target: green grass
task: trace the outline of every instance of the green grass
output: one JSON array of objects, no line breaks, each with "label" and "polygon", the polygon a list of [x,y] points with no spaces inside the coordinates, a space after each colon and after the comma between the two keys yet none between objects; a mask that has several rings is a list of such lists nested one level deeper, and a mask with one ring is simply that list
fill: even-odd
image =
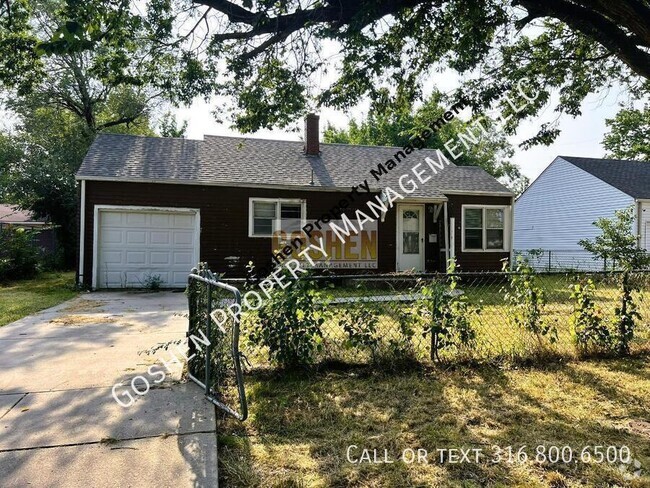
[{"label": "green grass", "polygon": [[[223,419],[219,422],[219,471],[224,487],[361,487],[579,487],[650,486],[650,363],[647,356],[635,358],[548,364],[544,367],[503,370],[491,367],[450,369],[430,368],[387,375],[369,369],[351,369],[311,375],[249,375],[246,379],[250,417],[245,423]],[[639,479],[627,479],[620,469],[621,463],[535,461],[535,447],[542,445],[547,450],[552,446],[570,446],[578,458],[584,446],[629,446],[633,458],[640,462],[644,472]],[[436,448],[481,448],[486,456],[477,463],[454,464],[437,462]],[[354,444],[360,447],[354,452],[358,458],[361,448],[376,449],[381,459],[385,448],[393,464],[350,464],[346,458],[347,447]],[[529,461],[491,463],[494,445],[518,449],[525,445]],[[400,453],[408,449],[426,449],[428,464],[407,464],[399,460]]]},{"label": "green grass", "polygon": [[65,272],[61,273],[44,273],[33,279],[12,282],[5,284],[0,284],[0,326],[2,326],[44,309],[51,307],[72,298],[78,294],[74,287],[74,272]]}]

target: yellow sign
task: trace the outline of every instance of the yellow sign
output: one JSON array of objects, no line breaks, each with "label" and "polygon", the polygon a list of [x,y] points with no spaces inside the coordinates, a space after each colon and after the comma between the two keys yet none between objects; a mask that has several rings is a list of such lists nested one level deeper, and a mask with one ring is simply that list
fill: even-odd
[{"label": "yellow sign", "polygon": [[[290,247],[294,250],[289,254],[292,258],[301,260],[306,267],[322,268],[351,269],[377,269],[378,241],[377,223],[373,223],[357,233],[352,233],[345,237],[345,241],[340,240],[334,232],[325,227],[321,230],[312,231],[309,239],[302,230],[289,233],[284,231],[278,231],[273,234],[272,244],[274,252]],[[314,262],[313,266],[305,256],[299,253],[311,245],[320,248],[321,237],[325,254],[317,249],[312,248],[306,253]]]}]

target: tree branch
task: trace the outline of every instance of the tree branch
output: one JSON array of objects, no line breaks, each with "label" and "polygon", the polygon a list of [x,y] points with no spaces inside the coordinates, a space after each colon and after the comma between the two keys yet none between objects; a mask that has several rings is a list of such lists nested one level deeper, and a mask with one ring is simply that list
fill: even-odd
[{"label": "tree branch", "polygon": [[637,74],[646,78],[650,78],[650,55],[637,47],[636,36],[629,36],[615,24],[597,12],[564,0],[513,0],[513,4],[520,5],[529,11],[536,14],[555,18],[565,23],[573,29],[596,41],[613,53],[626,64]]},{"label": "tree branch", "polygon": [[97,125],[96,129],[98,132],[105,129],[118,125],[131,123],[138,119],[145,111],[139,111],[139,113],[134,115],[123,116],[117,119],[110,121]]}]

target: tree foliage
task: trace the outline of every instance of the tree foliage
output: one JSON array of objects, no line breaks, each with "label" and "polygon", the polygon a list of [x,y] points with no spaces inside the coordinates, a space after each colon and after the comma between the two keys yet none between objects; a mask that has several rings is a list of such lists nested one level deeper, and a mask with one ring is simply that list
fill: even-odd
[{"label": "tree foliage", "polygon": [[[168,45],[171,34],[171,20],[153,14],[144,17],[126,0],[103,0],[88,2],[77,0],[21,0],[2,4],[0,8],[0,45],[3,55],[0,65],[0,83],[11,96],[10,110],[23,104],[57,107],[70,112],[83,121],[89,130],[96,131],[132,124],[148,112],[155,101],[162,98],[177,99],[179,93],[193,97],[197,91],[181,85],[188,68],[187,55]],[[162,8],[167,2],[152,2]],[[112,99],[112,107],[106,105]]]},{"label": "tree foliage", "polygon": [[600,229],[601,234],[592,239],[583,239],[578,242],[584,249],[593,254],[595,259],[607,260],[611,263],[615,263],[619,267],[627,271],[644,268],[650,264],[650,255],[638,247],[638,236],[634,231],[636,223],[633,206],[622,210],[616,210],[613,218],[600,218],[593,224]]},{"label": "tree foliage", "polygon": [[[421,99],[432,74],[448,68],[464,75],[463,93],[477,110],[492,105],[497,97],[495,82],[516,81],[525,75],[535,79],[542,94],[529,108],[511,119],[508,129],[513,132],[520,120],[539,112],[556,90],[560,95],[555,111],[577,116],[586,94],[600,92],[618,84],[629,90],[630,97],[637,100],[647,95],[650,72],[650,3],[646,0],[619,0],[612,2],[584,0],[352,0],[348,1],[260,0],[151,0],[140,12],[125,0],[99,1],[61,0],[61,20],[52,26],[50,39],[37,36],[32,26],[34,0],[3,2],[0,12],[0,47],[11,54],[0,63],[0,81],[26,89],[39,81],[34,72],[46,62],[40,54],[83,53],[105,50],[108,69],[97,71],[107,77],[115,71],[119,78],[163,88],[168,97],[184,101],[210,93],[232,96],[236,102],[219,113],[229,115],[238,129],[245,131],[290,124],[307,109],[319,105],[347,109],[365,97],[379,99],[384,89]],[[557,120],[546,124],[524,144],[549,143],[558,135]],[[320,80],[328,80],[327,86],[318,87]]]},{"label": "tree foliage", "polygon": [[[436,92],[421,106],[415,109],[410,99],[399,99],[392,102],[386,93],[382,104],[376,103],[363,120],[357,121],[352,119],[347,128],[339,129],[330,124],[324,131],[324,142],[350,144],[396,146],[403,147],[430,125],[431,121],[439,119],[445,113],[447,101],[440,92]],[[521,174],[518,167],[508,159],[513,156],[513,150],[503,133],[493,131],[487,136],[482,133],[477,133],[478,143],[473,145],[454,162],[459,165],[479,166],[517,191],[527,186],[527,178]],[[467,130],[470,125],[458,119],[454,119],[443,126],[426,141],[426,147],[439,149],[448,141],[456,138],[458,134]]]},{"label": "tree foliage", "polygon": [[176,120],[175,116],[168,110],[161,118],[159,122],[158,129],[159,132],[162,137],[172,137],[181,138],[185,137],[189,121],[185,120],[180,123]]},{"label": "tree foliage", "polygon": [[603,145],[608,152],[608,157],[620,159],[626,159],[650,161],[650,105],[646,104],[643,109],[625,108],[620,111],[613,119],[607,119],[606,123],[609,128],[609,132],[605,136],[603,140]]}]

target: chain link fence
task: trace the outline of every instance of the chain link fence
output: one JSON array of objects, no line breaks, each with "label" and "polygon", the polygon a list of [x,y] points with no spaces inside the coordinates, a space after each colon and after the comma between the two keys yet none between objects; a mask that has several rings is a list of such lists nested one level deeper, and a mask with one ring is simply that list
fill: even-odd
[{"label": "chain link fence", "polygon": [[[595,258],[593,254],[583,249],[561,250],[535,249],[529,250],[516,250],[515,254],[520,255],[527,259],[531,266],[535,269],[542,272],[562,271],[566,272],[577,271],[585,272],[592,271],[611,271],[617,269],[617,263],[611,260],[600,258]],[[648,254],[643,249],[639,253]]]},{"label": "chain link fence", "polygon": [[[450,362],[467,361],[522,360],[551,355],[572,357],[577,355],[574,327],[571,318],[576,302],[570,286],[591,280],[595,286],[593,301],[596,312],[615,334],[617,318],[616,309],[620,306],[622,273],[611,272],[537,273],[532,279],[539,292],[538,322],[547,333],[529,330],[516,321],[517,305],[506,297],[512,294],[511,281],[517,273],[468,273],[416,275],[311,276],[300,278],[308,282],[312,295],[310,311],[318,320],[318,332],[311,338],[317,343],[314,362],[340,362],[353,364],[397,361],[406,358],[426,363],[435,360]],[[259,330],[266,325],[260,321],[259,311],[248,311],[242,315],[240,348],[253,368],[274,366],[268,347],[259,340]],[[636,290],[633,294],[639,314],[630,348],[632,352],[650,351],[650,305],[644,296],[650,285],[650,272],[633,272],[629,280]],[[431,313],[431,302],[452,296],[461,298],[465,305],[454,312],[462,320],[456,322],[455,341],[438,325],[444,318]],[[222,280],[238,287],[245,294],[244,280]],[[432,283],[444,292],[437,297],[430,292]],[[283,325],[274,323],[282,331]]]},{"label": "chain link fence", "polygon": [[239,349],[240,323],[237,316],[230,316],[217,324],[211,314],[225,305],[240,304],[240,293],[237,288],[219,281],[215,275],[208,270],[194,268],[188,278],[188,285],[186,293],[188,298],[189,321],[188,328],[188,377],[203,389],[207,398],[221,410],[239,420],[246,420],[248,413],[241,364],[241,357]]}]

